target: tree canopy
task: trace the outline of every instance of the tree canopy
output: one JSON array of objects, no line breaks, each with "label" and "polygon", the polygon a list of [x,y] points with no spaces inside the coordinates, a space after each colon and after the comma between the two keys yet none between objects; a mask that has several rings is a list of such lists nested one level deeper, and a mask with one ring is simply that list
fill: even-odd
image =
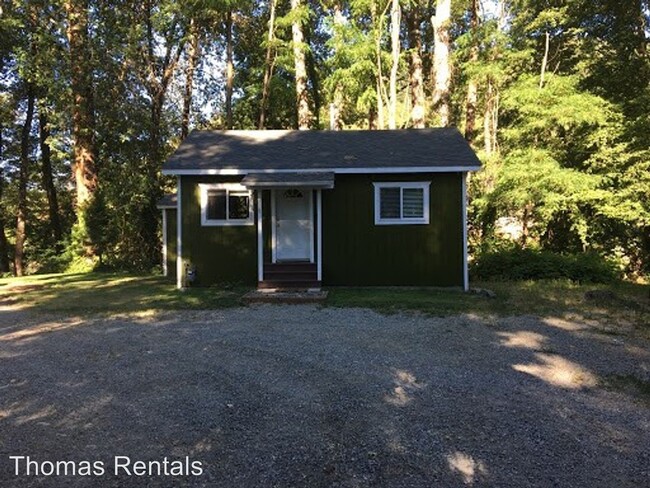
[{"label": "tree canopy", "polygon": [[519,228],[511,245],[572,253],[595,252],[616,261],[630,277],[646,276],[650,269],[650,2],[646,0],[381,0],[195,0],[184,2],[161,0],[102,2],[95,0],[0,0],[0,273],[24,273],[103,266],[147,270],[158,264],[160,225],[154,202],[175,183],[161,175],[162,162],[194,128],[272,129],[376,129],[457,126],[484,161],[484,169],[470,179],[470,243],[473,253],[503,245],[503,221]]}]

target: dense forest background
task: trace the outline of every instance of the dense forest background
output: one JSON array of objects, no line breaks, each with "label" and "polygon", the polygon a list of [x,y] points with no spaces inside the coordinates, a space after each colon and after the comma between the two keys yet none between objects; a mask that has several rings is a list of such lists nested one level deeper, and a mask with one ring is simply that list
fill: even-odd
[{"label": "dense forest background", "polygon": [[160,263],[159,215],[154,202],[175,183],[160,175],[161,164],[192,128],[384,129],[457,126],[484,161],[484,169],[470,178],[470,245],[474,257],[522,250],[604,258],[630,278],[644,277],[650,269],[650,0],[193,0],[181,2],[162,0],[0,0],[0,272],[17,274],[105,267],[148,270]]}]

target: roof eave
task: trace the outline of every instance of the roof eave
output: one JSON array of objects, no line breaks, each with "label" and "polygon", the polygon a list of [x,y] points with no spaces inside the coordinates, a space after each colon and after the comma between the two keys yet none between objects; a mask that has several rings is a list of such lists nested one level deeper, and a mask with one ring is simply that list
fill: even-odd
[{"label": "roof eave", "polygon": [[189,176],[201,176],[208,175],[212,176],[227,175],[245,175],[251,173],[313,173],[332,172],[336,174],[386,174],[409,173],[448,173],[457,172],[461,173],[477,171],[481,169],[480,165],[472,166],[430,166],[400,167],[396,166],[390,167],[352,167],[305,169],[263,169],[225,168],[219,169],[215,168],[205,169],[162,169],[162,175]]}]

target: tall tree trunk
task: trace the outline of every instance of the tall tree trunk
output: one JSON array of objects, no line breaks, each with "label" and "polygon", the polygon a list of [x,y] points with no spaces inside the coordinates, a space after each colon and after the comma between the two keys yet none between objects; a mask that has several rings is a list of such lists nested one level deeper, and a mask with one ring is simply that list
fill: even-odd
[{"label": "tall tree trunk", "polygon": [[97,184],[96,159],[94,143],[94,129],[92,109],[92,78],[90,62],[88,35],[88,0],[66,0],[65,7],[68,23],[67,28],[70,56],[73,104],[72,109],[73,161],[73,168],[76,186],[76,201],[77,209],[84,209],[90,200]]},{"label": "tall tree trunk", "polygon": [[391,7],[391,56],[392,62],[389,83],[389,102],[388,125],[388,129],[396,129],[397,125],[397,76],[399,64],[400,48],[400,36],[401,10],[399,0],[392,0]]},{"label": "tall tree trunk", "polygon": [[441,126],[448,126],[450,122],[450,83],[451,79],[450,70],[450,40],[449,31],[450,9],[451,0],[437,0],[436,15],[431,19],[433,24],[434,34],[434,66],[435,80],[433,98],[433,106],[437,113]]},{"label": "tall tree trunk", "polygon": [[199,31],[195,20],[193,17],[190,22],[188,58],[187,66],[185,72],[186,77],[184,90],[182,119],[181,130],[181,138],[185,139],[189,132],[189,127],[193,94],[193,85],[194,75],[199,56],[200,46]]},{"label": "tall tree trunk", "polygon": [[387,3],[385,9],[377,16],[377,8],[375,2],[371,2],[371,11],[372,25],[375,26],[375,48],[376,70],[376,93],[377,115],[377,121],[376,128],[380,130],[385,128],[384,102],[387,97],[385,90],[382,63],[382,49],[383,23],[384,17],[391,3]]},{"label": "tall tree trunk", "polygon": [[369,110],[368,115],[368,130],[377,130],[377,113],[375,109],[371,107]]},{"label": "tall tree trunk", "polygon": [[233,29],[233,19],[232,12],[230,9],[227,13],[226,22],[226,94],[225,98],[226,108],[226,129],[233,129],[232,101],[234,78],[233,47],[232,31]]},{"label": "tall tree trunk", "polygon": [[545,44],[544,53],[541,65],[540,72],[540,80],[539,85],[540,91],[544,86],[546,69],[547,69],[549,49],[550,45],[550,36],[549,32],[545,32]]},{"label": "tall tree trunk", "polygon": [[[5,230],[5,219],[4,210],[6,207],[2,204],[4,184],[5,182],[2,168],[0,168],[0,273],[7,273],[10,271],[9,256],[9,247]],[[2,126],[0,126],[0,160],[2,160],[3,143],[2,136]]]},{"label": "tall tree trunk", "polygon": [[277,0],[271,0],[270,5],[267,40],[267,46],[265,58],[265,67],[263,83],[262,96],[260,107],[260,113],[258,127],[261,130],[265,128],[266,124],[267,108],[270,91],[270,87],[275,60],[273,43],[275,35],[275,17]]},{"label": "tall tree trunk", "polygon": [[497,138],[498,122],[499,98],[499,92],[489,76],[487,80],[484,120],[484,146],[486,154],[490,155],[498,151],[498,142]]},{"label": "tall tree trunk", "polygon": [[23,276],[24,272],[24,245],[26,237],[27,203],[27,185],[29,173],[29,162],[30,136],[33,120],[35,96],[33,87],[30,82],[27,87],[27,104],[24,123],[21,131],[20,162],[18,192],[18,203],[16,223],[15,250],[14,256],[15,262],[15,271],[17,276]]},{"label": "tall tree trunk", "polygon": [[[468,85],[466,103],[465,137],[468,142],[473,142],[475,137],[476,114],[478,102],[478,84],[474,78],[469,78]],[[478,30],[479,22],[479,0],[472,0],[470,12],[470,29],[472,37],[470,51],[469,60],[471,64],[477,63],[479,59]]]},{"label": "tall tree trunk", "polygon": [[411,125],[415,128],[425,128],[425,97],[424,88],[422,52],[422,38],[420,29],[421,11],[418,5],[413,5],[407,12],[406,17],[406,22],[408,31],[410,68],[410,80],[409,84],[411,101]]},{"label": "tall tree trunk", "polygon": [[292,24],[292,34],[295,74],[298,130],[306,130],[310,128],[313,117],[309,104],[309,100],[307,86],[307,76],[305,54],[305,47],[301,16],[301,11],[303,7],[301,0],[291,0],[291,9],[294,16],[294,20]]},{"label": "tall tree trunk", "polygon": [[[311,84],[312,89],[313,107],[313,123],[316,127],[320,127],[320,118],[321,100],[320,89],[319,72],[318,72],[313,54],[310,49],[306,57],[308,78]],[[307,28],[305,32],[305,45],[310,46],[310,42],[311,29]]]},{"label": "tall tree trunk", "polygon": [[50,146],[48,140],[50,133],[46,110],[42,103],[39,106],[39,137],[41,156],[43,189],[44,187],[47,196],[48,206],[48,212],[52,237],[57,251],[61,250],[62,231],[59,214],[58,196],[54,182],[52,171]]},{"label": "tall tree trunk", "polygon": [[[335,130],[342,130],[343,126],[342,119],[342,109],[344,98],[343,88],[342,83],[338,82],[334,89],[333,100],[330,106],[330,129]],[[333,4],[333,18],[335,30],[341,30],[345,24],[345,20],[340,3],[338,1]]]}]

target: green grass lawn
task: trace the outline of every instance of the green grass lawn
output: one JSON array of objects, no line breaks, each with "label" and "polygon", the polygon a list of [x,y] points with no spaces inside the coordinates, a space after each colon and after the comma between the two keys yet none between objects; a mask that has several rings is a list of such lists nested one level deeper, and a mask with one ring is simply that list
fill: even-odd
[{"label": "green grass lawn", "polygon": [[5,301],[40,311],[63,311],[77,313],[91,312],[114,313],[148,310],[199,309],[224,308],[238,305],[243,292],[242,288],[198,288],[182,291],[176,290],[174,282],[161,276],[139,276],[109,273],[88,273],[86,274],[63,274],[35,275],[19,278],[0,279],[0,302]]},{"label": "green grass lawn", "polygon": [[[385,313],[404,311],[415,311],[431,315],[442,316],[464,313],[507,315],[529,314],[562,316],[568,314],[578,314],[586,318],[606,320],[622,320],[635,324],[650,324],[649,286],[624,283],[609,285],[580,285],[565,281],[522,282],[505,282],[473,283],[473,287],[487,288],[497,293],[495,298],[449,290],[418,288],[334,288],[329,290],[327,306],[340,307],[366,307]],[[243,294],[250,289],[239,287],[227,288],[221,287],[199,288],[178,291],[171,280],[158,276],[138,276],[122,274],[90,273],[86,274],[56,274],[0,279],[0,302],[11,303],[41,311],[49,311],[118,313],[145,310],[204,309],[231,307],[239,305]],[[591,300],[585,299],[585,292],[590,290],[609,290],[613,296]]]}]

